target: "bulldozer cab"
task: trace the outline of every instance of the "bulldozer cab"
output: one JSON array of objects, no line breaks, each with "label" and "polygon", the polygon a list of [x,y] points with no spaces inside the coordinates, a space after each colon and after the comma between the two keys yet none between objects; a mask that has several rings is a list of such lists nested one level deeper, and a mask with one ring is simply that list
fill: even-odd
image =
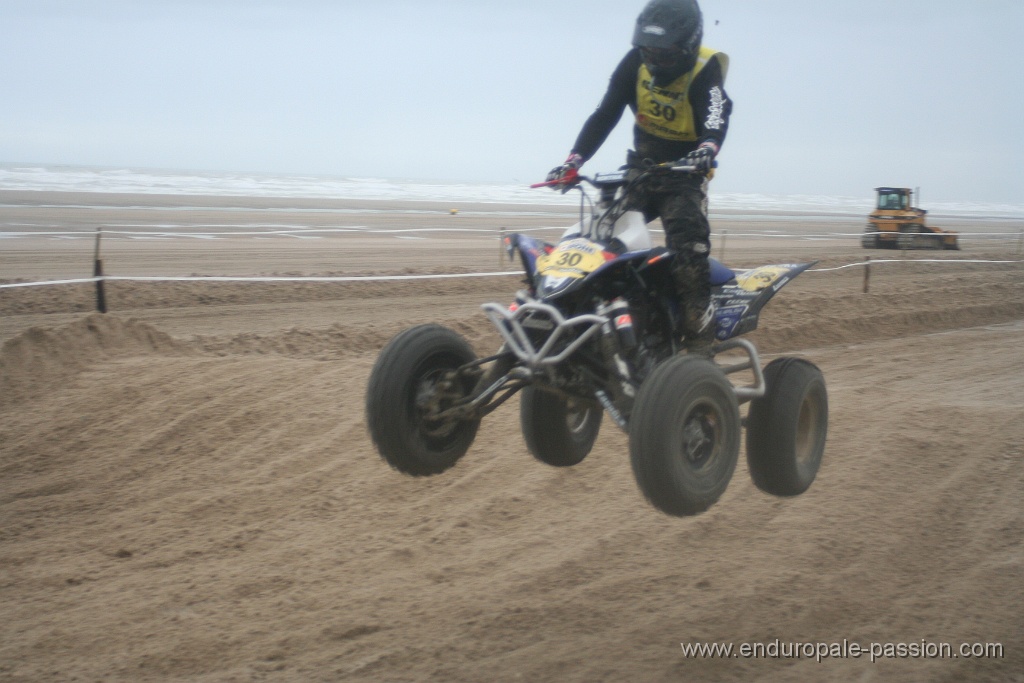
[{"label": "bulldozer cab", "polygon": [[911,190],[906,188],[897,188],[881,187],[876,189],[878,195],[877,208],[881,210],[906,210],[911,208]]}]

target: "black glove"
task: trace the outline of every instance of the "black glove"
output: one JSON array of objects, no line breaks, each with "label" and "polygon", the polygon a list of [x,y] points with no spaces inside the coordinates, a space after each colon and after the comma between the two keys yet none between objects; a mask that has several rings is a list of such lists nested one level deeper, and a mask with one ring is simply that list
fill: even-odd
[{"label": "black glove", "polygon": [[577,170],[581,167],[584,161],[580,155],[572,152],[563,164],[552,169],[548,174],[546,178],[546,182],[553,182],[562,180],[568,175]]},{"label": "black glove", "polygon": [[708,173],[713,167],[714,160],[716,153],[716,149],[709,143],[704,143],[680,161],[680,165],[691,166],[695,167],[696,171],[702,173]]}]

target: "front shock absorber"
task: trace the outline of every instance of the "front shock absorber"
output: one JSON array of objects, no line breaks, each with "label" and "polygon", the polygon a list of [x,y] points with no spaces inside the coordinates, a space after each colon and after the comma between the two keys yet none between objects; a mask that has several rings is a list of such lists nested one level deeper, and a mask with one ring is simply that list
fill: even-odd
[{"label": "front shock absorber", "polygon": [[625,299],[619,297],[610,302],[609,313],[621,348],[628,356],[635,349],[637,342],[634,326],[628,303]]},{"label": "front shock absorber", "polygon": [[609,319],[602,327],[601,348],[606,360],[614,369],[619,378],[623,394],[631,397],[635,393],[631,382],[633,374],[626,358],[636,347],[637,342],[627,301],[620,296],[610,301],[602,302],[596,309],[597,313]]},{"label": "front shock absorber", "polygon": [[597,308],[598,314],[608,318],[609,322],[602,326],[602,334],[614,342],[614,348],[623,352],[628,355],[634,350],[637,344],[637,340],[628,302],[623,297],[618,297],[610,301],[601,303]]}]

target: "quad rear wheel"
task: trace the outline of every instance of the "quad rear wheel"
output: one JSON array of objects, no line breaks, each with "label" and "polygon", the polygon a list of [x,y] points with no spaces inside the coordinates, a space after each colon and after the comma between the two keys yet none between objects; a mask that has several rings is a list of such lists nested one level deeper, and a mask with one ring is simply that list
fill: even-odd
[{"label": "quad rear wheel", "polygon": [[724,492],[734,472],[739,450],[740,417],[734,389],[721,370],[709,360],[692,356],[675,356],[658,365],[640,388],[633,410],[629,430],[631,463],[639,488],[655,507],[668,514],[678,516],[694,515],[704,511],[717,501]]},{"label": "quad rear wheel", "polygon": [[531,453],[540,461],[555,467],[566,467],[578,464],[589,454],[598,435],[603,415],[601,409],[596,405],[568,399],[544,390],[531,386],[524,389],[520,401],[520,418],[524,439]]},{"label": "quad rear wheel", "polygon": [[800,494],[807,490],[815,478],[821,463],[825,446],[828,422],[828,404],[826,386],[821,372],[814,364],[799,358],[785,357],[774,360],[765,367],[764,374],[767,386],[765,396],[752,401],[748,415],[746,440],[748,465],[755,486],[770,494],[780,496],[791,496]]},{"label": "quad rear wheel", "polygon": [[475,437],[480,420],[468,419],[440,419],[435,416],[472,391],[473,381],[469,378],[459,378],[452,371],[474,360],[475,354],[465,340],[451,329],[434,324],[412,327],[394,337],[381,352],[371,372],[366,395],[366,415],[369,432],[381,456],[395,469],[414,476],[434,475],[449,469],[465,454]]}]

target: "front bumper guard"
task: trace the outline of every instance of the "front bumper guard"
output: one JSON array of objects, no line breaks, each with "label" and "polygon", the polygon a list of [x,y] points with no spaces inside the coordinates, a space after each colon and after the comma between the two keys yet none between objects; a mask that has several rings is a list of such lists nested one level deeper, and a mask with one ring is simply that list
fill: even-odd
[{"label": "front bumper guard", "polygon": [[[507,347],[530,371],[517,378],[529,380],[533,371],[560,363],[571,355],[610,322],[607,317],[595,314],[585,314],[567,319],[555,307],[535,301],[527,301],[513,311],[495,303],[482,304],[482,308],[506,343]],[[743,403],[765,396],[766,385],[757,348],[750,342],[743,339],[732,339],[716,344],[713,348],[715,354],[736,349],[742,351],[747,357],[745,362],[719,366],[727,376],[744,370],[752,372],[754,381],[751,385],[733,387],[739,402]],[[532,342],[523,323],[533,314],[540,314],[532,320],[549,320],[552,326],[549,334],[539,349]],[[551,353],[559,341],[565,334],[576,334],[575,338],[556,354]]]},{"label": "front bumper guard", "polygon": [[[585,314],[566,319],[556,307],[536,301],[528,301],[520,305],[513,312],[496,303],[488,303],[481,306],[487,316],[495,326],[510,350],[532,371],[561,363],[601,330],[603,326],[611,323],[607,317],[595,314]],[[528,318],[534,325],[552,325],[543,343],[539,349],[530,338],[526,328]],[[556,344],[567,335],[575,335],[573,339],[555,354]]]}]

